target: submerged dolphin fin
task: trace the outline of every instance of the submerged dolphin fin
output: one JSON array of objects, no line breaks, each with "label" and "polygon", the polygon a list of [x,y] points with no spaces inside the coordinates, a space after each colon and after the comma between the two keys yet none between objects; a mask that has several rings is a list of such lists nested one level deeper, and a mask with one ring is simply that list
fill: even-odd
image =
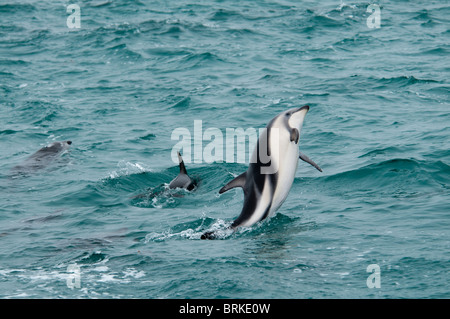
[{"label": "submerged dolphin fin", "polygon": [[313,161],[307,156],[305,154],[301,153],[300,152],[299,158],[304,161],[308,163],[314,167],[321,172],[322,172],[322,169]]},{"label": "submerged dolphin fin", "polygon": [[242,187],[243,189],[246,182],[246,173],[248,172],[244,172],[229,182],[223,187],[220,189],[219,194],[221,194],[229,190],[230,189],[237,187]]}]

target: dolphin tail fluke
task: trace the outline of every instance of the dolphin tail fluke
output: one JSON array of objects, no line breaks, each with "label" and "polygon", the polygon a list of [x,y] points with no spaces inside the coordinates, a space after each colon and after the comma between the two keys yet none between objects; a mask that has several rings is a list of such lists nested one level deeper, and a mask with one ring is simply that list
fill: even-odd
[{"label": "dolphin tail fluke", "polygon": [[246,172],[244,172],[229,182],[223,187],[219,190],[219,194],[221,194],[231,189],[236,187],[240,187],[244,188],[246,181]]},{"label": "dolphin tail fluke", "polygon": [[322,169],[313,161],[307,156],[305,154],[301,153],[300,154],[299,158],[304,161],[311,165],[321,172],[322,172]]}]

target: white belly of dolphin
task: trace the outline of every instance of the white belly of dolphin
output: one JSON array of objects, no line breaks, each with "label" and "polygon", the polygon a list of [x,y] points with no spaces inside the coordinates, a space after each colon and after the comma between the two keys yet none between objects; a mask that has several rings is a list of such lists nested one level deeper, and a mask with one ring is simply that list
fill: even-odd
[{"label": "white belly of dolphin", "polygon": [[275,215],[276,210],[281,206],[287,197],[292,186],[298,164],[299,152],[297,143],[290,142],[288,146],[284,148],[285,152],[281,155],[278,170],[278,175],[276,187],[274,191],[271,208],[269,213],[269,217]]}]

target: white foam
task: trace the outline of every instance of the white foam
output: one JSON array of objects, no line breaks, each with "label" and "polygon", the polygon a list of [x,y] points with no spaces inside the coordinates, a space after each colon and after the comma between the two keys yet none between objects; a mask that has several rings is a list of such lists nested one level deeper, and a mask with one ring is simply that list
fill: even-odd
[{"label": "white foam", "polygon": [[120,176],[124,176],[133,174],[137,174],[145,172],[152,172],[152,169],[151,169],[143,164],[138,162],[136,163],[129,162],[122,160],[123,161],[119,161],[117,165],[119,168],[118,170],[110,172],[108,176],[112,179],[120,177]]},{"label": "white foam", "polygon": [[143,271],[139,271],[134,268],[127,268],[124,272],[123,270],[124,276],[125,278],[130,277],[137,279],[145,276],[145,272]]}]

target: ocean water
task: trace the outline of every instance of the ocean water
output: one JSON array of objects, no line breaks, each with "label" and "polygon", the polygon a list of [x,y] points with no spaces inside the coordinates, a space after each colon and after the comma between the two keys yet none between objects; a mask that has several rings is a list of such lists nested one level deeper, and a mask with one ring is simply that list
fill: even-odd
[{"label": "ocean water", "polygon": [[[0,0],[0,298],[450,298],[450,97],[449,73],[450,6],[448,1],[211,1],[128,1],[122,0],[64,1]],[[311,105],[301,133],[300,149],[323,168],[323,174],[301,161],[289,195],[275,217],[211,241],[199,240],[202,232],[213,229],[223,230],[241,211],[243,194],[240,188],[218,195],[219,188],[246,169],[248,164],[235,161],[195,161],[193,155],[185,157],[188,173],[200,181],[196,191],[168,190],[166,185],[179,173],[170,155],[178,140],[171,139],[175,129],[183,127],[194,134],[195,121],[202,121],[201,133],[212,127],[225,134],[227,128],[262,128],[282,110],[307,104]],[[72,140],[71,148],[45,168],[24,176],[11,174],[11,169],[43,146],[61,140]],[[80,28],[68,28],[69,4],[80,5]],[[371,3],[379,6],[380,27],[373,28],[372,11],[366,12]],[[374,264],[378,272],[367,271]]]}]

